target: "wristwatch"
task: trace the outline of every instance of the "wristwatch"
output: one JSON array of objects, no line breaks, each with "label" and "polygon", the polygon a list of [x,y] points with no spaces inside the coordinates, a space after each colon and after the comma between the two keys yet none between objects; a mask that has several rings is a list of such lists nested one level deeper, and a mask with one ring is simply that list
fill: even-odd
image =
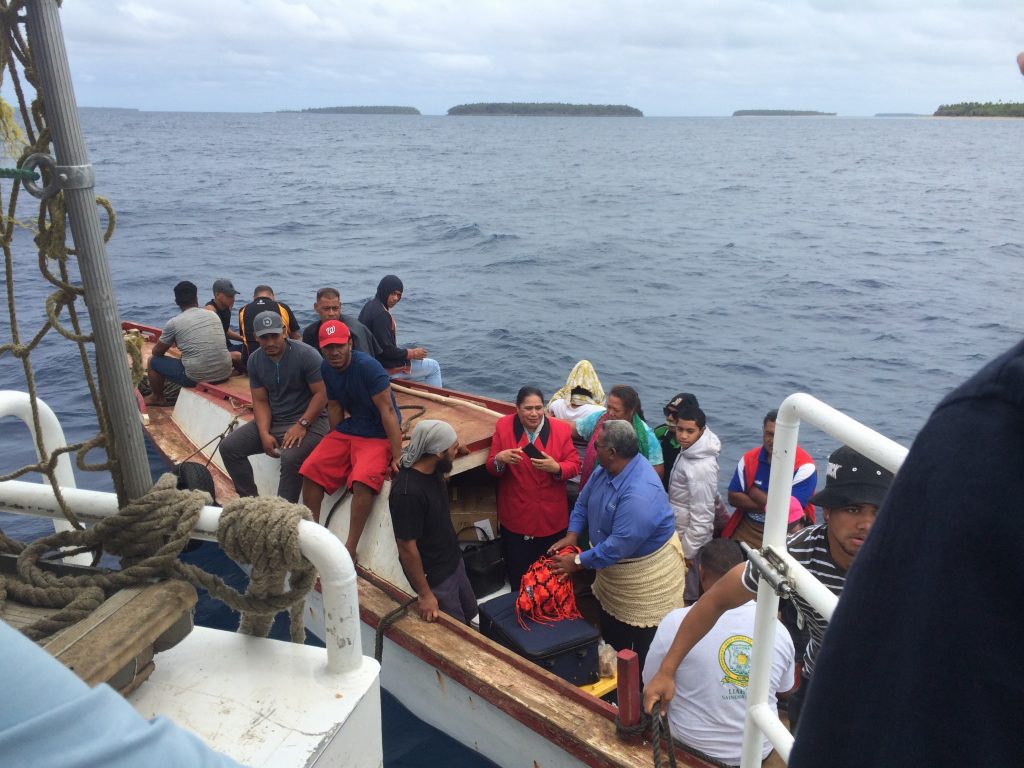
[{"label": "wristwatch", "polygon": [[303,417],[298,421],[299,425],[308,430],[311,424],[309,420]]},{"label": "wristwatch", "polygon": [[582,568],[581,557],[579,553],[577,553],[574,558],[574,561],[575,565]]}]

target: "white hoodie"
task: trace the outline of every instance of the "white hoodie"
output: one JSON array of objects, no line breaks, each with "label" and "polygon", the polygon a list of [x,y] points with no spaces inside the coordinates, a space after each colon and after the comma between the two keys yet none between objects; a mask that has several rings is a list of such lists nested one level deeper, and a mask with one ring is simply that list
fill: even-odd
[{"label": "white hoodie", "polygon": [[671,471],[669,489],[669,499],[675,515],[676,529],[680,537],[685,557],[689,559],[694,558],[701,547],[712,539],[715,519],[715,498],[718,491],[719,472],[718,459],[721,448],[721,441],[708,427],[690,448],[680,451]]}]

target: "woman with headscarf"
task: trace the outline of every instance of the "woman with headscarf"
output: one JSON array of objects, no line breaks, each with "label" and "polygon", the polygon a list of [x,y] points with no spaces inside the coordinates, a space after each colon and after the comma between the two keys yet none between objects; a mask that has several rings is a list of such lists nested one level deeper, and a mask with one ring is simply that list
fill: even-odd
[{"label": "woman with headscarf", "polygon": [[602,410],[605,400],[605,394],[600,381],[591,363],[587,360],[580,360],[573,368],[564,386],[554,394],[548,404],[548,412],[554,417],[573,422],[590,414]]},{"label": "woman with headscarf", "polygon": [[518,591],[522,576],[537,558],[565,534],[568,522],[567,480],[579,473],[579,459],[571,440],[570,427],[565,423],[545,417],[542,392],[534,387],[527,386],[520,389],[516,398],[516,412],[500,418],[496,424],[486,468],[489,473],[498,478],[497,510],[507,578],[513,591]]},{"label": "woman with headscarf", "polygon": [[631,423],[637,436],[640,451],[649,461],[660,478],[663,474],[663,457],[660,443],[645,420],[639,395],[632,387],[625,385],[615,385],[609,392],[606,399],[606,408],[601,412],[591,414],[576,421],[573,427],[573,437],[580,437],[588,441],[587,448],[583,459],[580,489],[584,487],[595,467],[597,456],[595,444],[596,438],[600,431],[598,427],[607,420],[623,420]]},{"label": "woman with headscarf", "polygon": [[447,489],[443,474],[450,471],[459,449],[459,443],[455,430],[446,422],[438,420],[417,421],[409,444],[403,451],[398,472],[392,482],[389,504],[401,565],[418,597],[416,611],[427,622],[435,621],[440,610],[467,624],[477,614],[477,605],[451,521]]},{"label": "woman with headscarf", "polygon": [[439,363],[427,356],[427,349],[420,347],[404,348],[397,346],[396,335],[397,326],[390,310],[402,299],[404,288],[402,281],[396,275],[386,275],[379,283],[374,297],[365,303],[357,319],[369,329],[381,347],[381,351],[376,357],[393,378],[422,382],[435,387],[443,387]]}]

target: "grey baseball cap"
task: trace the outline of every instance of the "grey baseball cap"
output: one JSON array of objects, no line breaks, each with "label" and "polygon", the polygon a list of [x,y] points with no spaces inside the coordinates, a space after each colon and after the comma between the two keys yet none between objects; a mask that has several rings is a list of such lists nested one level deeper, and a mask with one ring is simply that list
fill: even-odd
[{"label": "grey baseball cap", "polygon": [[222,293],[234,296],[239,293],[234,287],[232,281],[228,279],[222,278],[214,281],[213,286],[213,294]]},{"label": "grey baseball cap", "polygon": [[278,313],[270,311],[265,311],[258,314],[254,319],[254,333],[256,337],[268,334],[277,333],[283,333],[284,328],[282,318]]}]

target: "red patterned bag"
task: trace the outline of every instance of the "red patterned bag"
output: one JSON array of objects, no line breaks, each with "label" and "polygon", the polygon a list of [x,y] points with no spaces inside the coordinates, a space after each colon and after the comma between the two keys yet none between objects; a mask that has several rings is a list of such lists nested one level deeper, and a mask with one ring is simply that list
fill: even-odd
[{"label": "red patterned bag", "polygon": [[[518,622],[523,629],[529,629],[524,620],[524,616],[538,623],[549,623],[569,618],[582,618],[576,604],[571,578],[557,574],[552,569],[553,560],[551,556],[544,555],[531,565],[522,578],[520,591],[516,604],[516,611]],[[557,555],[578,554],[581,550],[574,546],[566,546],[558,551]]]}]

